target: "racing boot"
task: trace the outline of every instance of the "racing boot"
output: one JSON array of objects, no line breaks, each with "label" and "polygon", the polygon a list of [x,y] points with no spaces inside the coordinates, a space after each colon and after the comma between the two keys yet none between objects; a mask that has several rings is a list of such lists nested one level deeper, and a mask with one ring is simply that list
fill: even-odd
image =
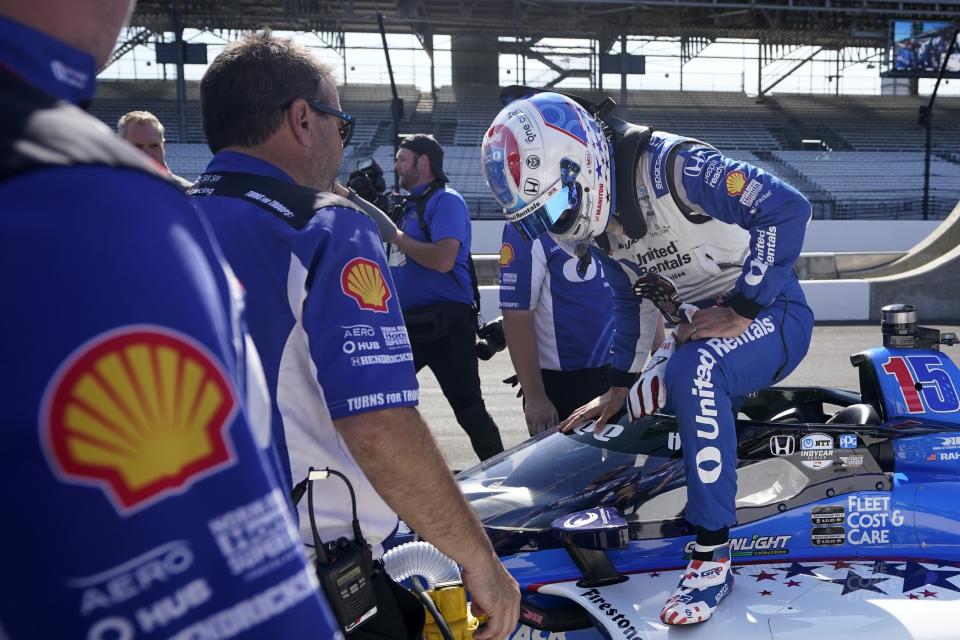
[{"label": "racing boot", "polygon": [[734,578],[731,568],[729,542],[715,547],[704,547],[695,544],[691,560],[677,588],[668,600],[660,613],[660,618],[663,623],[670,625],[680,625],[700,623],[709,619],[723,598],[728,595],[733,587]]}]

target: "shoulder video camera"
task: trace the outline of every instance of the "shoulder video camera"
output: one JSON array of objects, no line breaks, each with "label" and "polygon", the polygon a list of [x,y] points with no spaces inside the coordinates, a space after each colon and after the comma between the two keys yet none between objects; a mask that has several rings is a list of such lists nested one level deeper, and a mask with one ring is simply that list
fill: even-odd
[{"label": "shoulder video camera", "polygon": [[351,188],[361,197],[384,211],[390,211],[390,204],[386,192],[386,185],[383,170],[372,157],[357,161],[357,169],[350,174],[347,181],[347,186]]},{"label": "shoulder video camera", "polygon": [[493,320],[483,324],[478,328],[477,333],[478,340],[476,344],[476,354],[478,358],[485,361],[490,359],[497,353],[505,349],[507,345],[502,324],[503,318],[501,316]]}]

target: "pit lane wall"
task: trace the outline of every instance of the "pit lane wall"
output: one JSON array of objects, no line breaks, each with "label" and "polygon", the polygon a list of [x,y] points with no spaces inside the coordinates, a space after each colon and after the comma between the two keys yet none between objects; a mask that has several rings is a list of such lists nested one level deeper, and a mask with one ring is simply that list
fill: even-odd
[{"label": "pit lane wall", "polygon": [[[805,293],[818,321],[879,321],[880,307],[893,302],[909,303],[918,307],[924,322],[951,322],[960,320],[960,203],[944,221],[812,221],[809,225],[798,270]],[[499,253],[502,223],[491,221],[474,221],[474,256]],[[498,286],[481,286],[482,315],[488,319],[498,316]],[[833,274],[810,273],[825,260],[830,261]],[[806,279],[809,275],[831,279]],[[495,263],[487,266],[495,270]]]}]

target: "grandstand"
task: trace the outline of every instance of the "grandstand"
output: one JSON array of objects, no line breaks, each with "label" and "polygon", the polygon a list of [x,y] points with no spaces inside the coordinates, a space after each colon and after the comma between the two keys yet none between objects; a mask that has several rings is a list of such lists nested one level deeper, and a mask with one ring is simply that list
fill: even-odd
[{"label": "grandstand", "polygon": [[[881,96],[774,95],[761,102],[740,93],[724,92],[632,91],[628,93],[628,119],[657,128],[702,139],[731,156],[767,169],[796,185],[815,205],[815,218],[839,219],[871,217],[917,218],[922,216],[924,129],[917,124],[917,110],[928,99],[916,96]],[[432,132],[446,148],[446,169],[454,186],[463,193],[476,218],[497,218],[498,210],[483,183],[479,163],[479,146],[484,132],[500,108],[497,86],[476,84],[440,87],[434,95],[405,84],[397,88],[405,103],[406,118],[401,125],[401,133]],[[149,109],[168,125],[168,162],[175,172],[191,179],[200,173],[211,156],[203,141],[198,82],[187,82],[187,140],[178,140],[174,84],[162,81],[102,81],[91,112],[112,127],[126,110]],[[360,159],[374,157],[389,174],[393,153],[389,85],[352,85],[339,88],[343,108],[358,119],[352,145],[345,151],[341,177],[345,178]],[[939,98],[934,122],[930,196],[932,217],[944,218],[960,198],[960,98]],[[582,92],[596,101],[604,95],[594,91]]]}]

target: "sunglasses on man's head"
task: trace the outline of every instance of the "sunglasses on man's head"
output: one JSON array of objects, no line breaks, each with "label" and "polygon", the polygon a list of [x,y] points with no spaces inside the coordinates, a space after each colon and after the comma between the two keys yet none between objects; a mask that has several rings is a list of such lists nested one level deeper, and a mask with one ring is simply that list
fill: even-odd
[{"label": "sunglasses on man's head", "polygon": [[355,120],[354,116],[349,114],[332,108],[317,100],[304,99],[307,104],[317,112],[333,116],[339,119],[342,123],[337,127],[344,147],[348,145],[353,135]]}]

